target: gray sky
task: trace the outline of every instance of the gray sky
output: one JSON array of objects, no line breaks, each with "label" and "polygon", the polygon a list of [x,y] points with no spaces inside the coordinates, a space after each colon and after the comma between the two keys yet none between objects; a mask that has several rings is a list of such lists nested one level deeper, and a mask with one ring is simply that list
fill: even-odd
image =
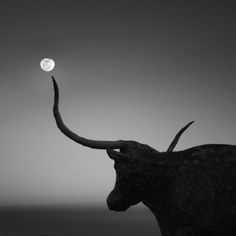
[{"label": "gray sky", "polygon": [[[113,140],[122,139],[130,139],[148,144],[160,151],[165,151],[178,130],[191,120],[196,121],[182,137],[176,150],[207,143],[236,143],[236,111],[235,107],[236,95],[236,66],[236,22],[235,9],[229,1],[206,3],[211,1],[119,1],[70,1],[1,1],[0,6],[0,60],[1,64],[0,77],[0,106],[1,110],[0,127],[1,132],[0,141],[0,205],[54,204],[105,205],[105,198],[113,187],[115,180],[113,164],[104,151],[87,149],[66,138],[57,130],[52,113],[53,94],[51,74],[55,76],[59,84],[61,95],[60,109],[65,122],[69,127],[81,135],[89,138]],[[52,57],[56,63],[56,68],[52,73],[43,72],[38,65],[43,57]]]}]

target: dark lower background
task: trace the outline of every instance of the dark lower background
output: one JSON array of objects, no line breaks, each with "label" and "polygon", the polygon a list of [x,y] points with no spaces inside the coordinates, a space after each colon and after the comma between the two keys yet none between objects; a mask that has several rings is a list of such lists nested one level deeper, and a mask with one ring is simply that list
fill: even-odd
[{"label": "dark lower background", "polygon": [[24,236],[40,236],[44,235],[51,236],[126,236],[130,235],[141,236],[147,235],[152,236],[159,236],[160,234],[159,228],[153,215],[148,210],[132,208],[125,212],[120,213],[108,211],[108,209],[98,208],[50,208],[0,208],[0,236],[17,236],[21,235]]}]

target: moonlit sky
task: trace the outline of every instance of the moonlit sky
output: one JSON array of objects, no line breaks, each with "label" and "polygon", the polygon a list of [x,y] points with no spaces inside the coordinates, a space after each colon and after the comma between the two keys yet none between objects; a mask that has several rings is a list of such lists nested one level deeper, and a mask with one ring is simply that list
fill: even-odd
[{"label": "moonlit sky", "polygon": [[[236,144],[236,16],[233,1],[221,1],[221,5],[215,1],[183,1],[67,1],[1,1],[0,10],[0,27],[1,33],[0,42],[0,132],[0,206],[31,205],[67,205],[90,206],[94,205],[105,206],[105,199],[113,187],[115,180],[115,173],[113,169],[113,161],[108,158],[105,151],[89,149],[78,145],[64,136],[56,127],[52,113],[53,95],[51,76],[53,74],[58,82],[61,94],[60,110],[65,123],[73,130],[81,135],[89,138],[113,140],[124,139],[134,140],[148,144],[160,151],[165,151],[179,129],[192,120],[196,121],[184,134],[179,143],[176,150],[207,143],[221,143]],[[45,57],[54,58],[56,65],[55,69],[48,73],[42,71],[39,66],[40,60]]]}]

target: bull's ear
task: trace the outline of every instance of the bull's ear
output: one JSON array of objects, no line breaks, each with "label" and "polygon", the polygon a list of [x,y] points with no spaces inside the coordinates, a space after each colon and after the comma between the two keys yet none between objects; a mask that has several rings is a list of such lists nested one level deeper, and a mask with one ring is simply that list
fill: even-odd
[{"label": "bull's ear", "polygon": [[116,151],[112,149],[108,149],[106,150],[108,155],[112,160],[117,161],[126,161],[128,157],[124,154],[120,152]]}]

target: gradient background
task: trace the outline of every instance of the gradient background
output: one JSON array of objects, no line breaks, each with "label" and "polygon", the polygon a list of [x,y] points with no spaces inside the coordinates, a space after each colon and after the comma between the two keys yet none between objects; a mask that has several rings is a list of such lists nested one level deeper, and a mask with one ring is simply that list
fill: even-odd
[{"label": "gradient background", "polygon": [[76,132],[88,138],[113,140],[130,139],[148,144],[160,151],[165,151],[178,130],[191,120],[196,121],[181,138],[176,150],[207,143],[236,143],[236,92],[236,19],[234,1],[169,1],[56,1],[8,1],[0,2],[0,115],[0,151],[0,206],[49,206],[106,207],[105,199],[113,187],[115,180],[113,164],[104,151],[94,150],[82,147],[62,135],[56,127],[52,113],[53,93],[51,74],[42,71],[39,66],[40,60],[45,57],[54,58],[56,66],[52,73],[58,81],[61,94],[60,110],[65,123]]}]

